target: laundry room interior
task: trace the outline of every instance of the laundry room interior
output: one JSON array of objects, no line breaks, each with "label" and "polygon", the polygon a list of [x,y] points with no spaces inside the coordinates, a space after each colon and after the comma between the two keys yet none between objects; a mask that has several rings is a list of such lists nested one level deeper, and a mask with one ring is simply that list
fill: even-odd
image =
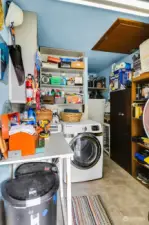
[{"label": "laundry room interior", "polygon": [[145,225],[149,224],[149,82],[149,2],[145,0],[77,0],[16,0],[12,1],[0,0],[0,154],[0,225]]}]

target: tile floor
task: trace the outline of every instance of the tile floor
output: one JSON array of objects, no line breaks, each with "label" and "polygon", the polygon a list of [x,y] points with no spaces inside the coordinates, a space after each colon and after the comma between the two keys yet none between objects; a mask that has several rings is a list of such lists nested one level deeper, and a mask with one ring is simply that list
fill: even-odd
[{"label": "tile floor", "polygon": [[[143,186],[126,172],[106,156],[105,155],[104,162],[104,175],[103,179],[99,180],[81,183],[72,184],[72,195],[75,196],[80,195],[78,196],[87,195],[94,195],[99,194],[101,197],[110,215],[114,225],[149,225],[148,217],[149,207],[149,190]],[[59,216],[58,225],[62,225],[62,221]],[[91,225],[90,223],[85,225]]]}]

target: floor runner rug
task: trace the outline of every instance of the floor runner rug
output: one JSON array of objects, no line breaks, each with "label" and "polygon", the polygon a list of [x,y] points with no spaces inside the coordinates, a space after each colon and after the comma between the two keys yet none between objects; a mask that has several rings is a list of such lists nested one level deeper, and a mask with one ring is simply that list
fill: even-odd
[{"label": "floor runner rug", "polygon": [[112,222],[106,211],[104,206],[99,195],[95,195],[97,196],[82,196],[72,197],[72,211],[73,221],[73,225],[112,225]]}]

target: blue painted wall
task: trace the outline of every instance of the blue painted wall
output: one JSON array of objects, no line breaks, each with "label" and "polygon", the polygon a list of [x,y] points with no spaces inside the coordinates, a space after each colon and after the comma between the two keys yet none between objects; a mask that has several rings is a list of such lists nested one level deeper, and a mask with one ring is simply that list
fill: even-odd
[{"label": "blue painted wall", "polygon": [[99,39],[115,21],[119,17],[132,19],[146,22],[149,23],[149,18],[142,17],[111,11],[95,8],[84,6],[61,2],[57,0],[13,0],[25,10],[37,12],[38,16],[38,37],[39,45],[50,47],[58,48],[62,48],[83,51],[86,53],[89,58],[89,72],[98,72],[106,68],[114,62],[125,56],[122,54],[117,54],[111,53],[90,51],[95,44]]},{"label": "blue painted wall", "polygon": [[[2,109],[3,104],[8,98],[8,85],[6,85],[0,82],[0,114]],[[7,179],[11,176],[11,167],[9,166],[1,166],[0,169],[0,185],[1,183],[1,182]],[[0,33],[5,41],[8,42],[8,32],[6,27],[4,25],[4,28]],[[2,1],[5,6],[4,2],[5,4],[6,0],[4,0]],[[1,191],[0,193],[0,199],[1,197]],[[5,8],[4,9],[5,11]]]},{"label": "blue painted wall", "polygon": [[[2,111],[3,104],[8,98],[8,85],[3,84],[5,83],[0,82],[0,114]],[[6,27],[4,25],[4,29],[0,32],[0,36],[1,34],[3,38],[8,44],[8,32]],[[1,1],[3,2],[3,6],[4,6],[6,5],[5,4],[6,0]],[[4,8],[5,11],[5,7]]]}]

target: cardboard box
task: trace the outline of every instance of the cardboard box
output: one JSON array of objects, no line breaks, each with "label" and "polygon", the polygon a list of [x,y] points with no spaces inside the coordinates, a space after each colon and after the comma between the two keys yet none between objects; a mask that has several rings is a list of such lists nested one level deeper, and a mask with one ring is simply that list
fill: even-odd
[{"label": "cardboard box", "polygon": [[84,62],[76,61],[75,62],[71,62],[71,68],[78,69],[84,69],[85,67],[85,66]]},{"label": "cardboard box", "polygon": [[143,42],[140,46],[140,53],[141,67],[142,73],[147,72],[149,72],[149,39],[147,39],[147,40]]},{"label": "cardboard box", "polygon": [[17,150],[18,152],[18,149],[21,150],[22,154],[22,156],[34,155],[35,154],[36,144],[38,136],[34,135],[31,135],[26,133],[20,132],[21,133],[17,133],[10,136],[9,141],[9,151],[13,151]]}]

